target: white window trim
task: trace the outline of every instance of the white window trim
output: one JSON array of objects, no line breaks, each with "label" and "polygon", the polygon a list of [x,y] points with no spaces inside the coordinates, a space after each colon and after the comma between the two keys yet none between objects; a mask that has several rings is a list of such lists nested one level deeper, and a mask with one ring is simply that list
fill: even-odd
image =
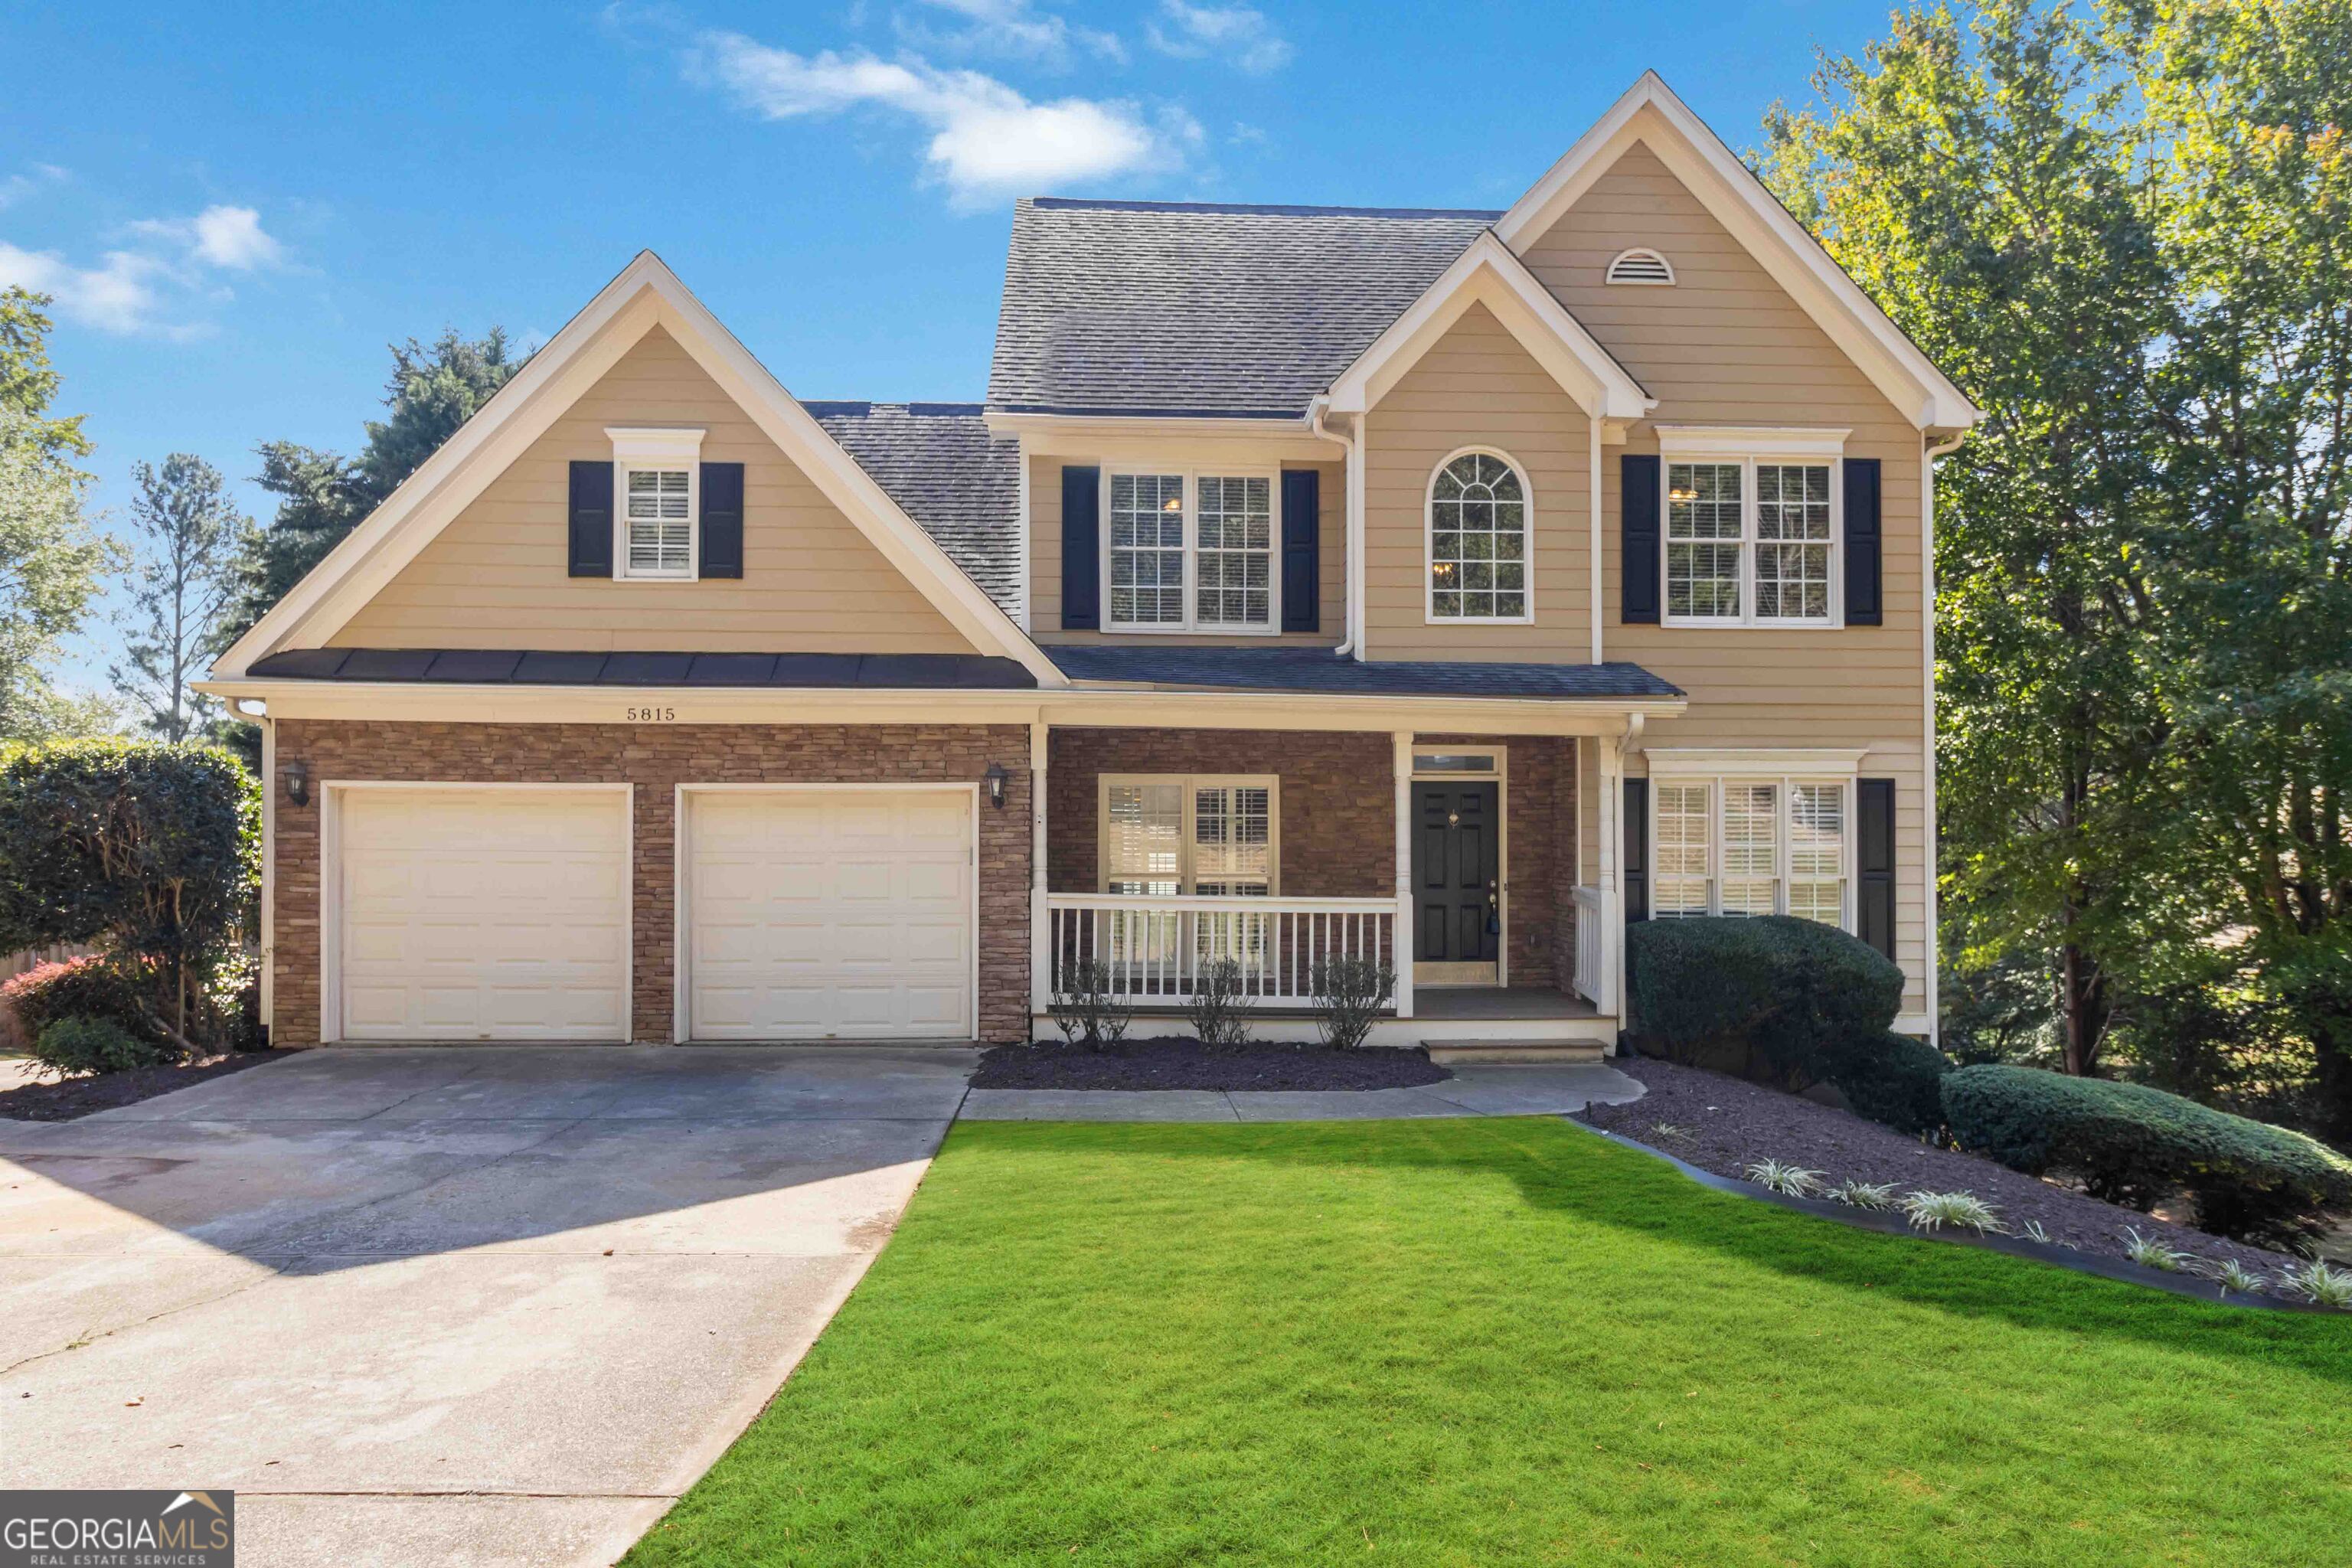
[{"label": "white window trim", "polygon": [[[1843,446],[1850,430],[1799,427],[1664,426],[1657,427],[1661,462],[1658,489],[1658,574],[1660,626],[1678,629],[1780,629],[1814,631],[1843,629]],[[1760,616],[1755,611],[1759,465],[1825,466],[1829,469],[1828,615],[1824,617]],[[1679,463],[1738,464],[1742,468],[1740,534],[1738,542],[1740,616],[1675,616],[1671,611],[1670,550],[1671,466]]]},{"label": "white window trim", "polygon": [[[1181,464],[1139,460],[1101,463],[1097,505],[1099,623],[1102,632],[1124,635],[1202,635],[1255,637],[1280,635],[1282,616],[1282,470],[1257,463]],[[1142,624],[1117,622],[1112,612],[1112,549],[1110,531],[1112,481],[1118,475],[1180,476],[1184,501],[1181,555],[1183,618],[1181,622]],[[1269,488],[1269,591],[1267,621],[1262,625],[1201,621],[1198,616],[1198,479],[1265,479]]]},{"label": "white window trim", "polygon": [[1279,775],[1136,773],[1098,774],[1097,805],[1097,889],[1107,892],[1113,879],[1108,852],[1109,795],[1113,787],[1124,785],[1177,785],[1181,792],[1183,818],[1178,874],[1179,897],[1195,896],[1181,890],[1196,884],[1194,856],[1197,824],[1194,791],[1202,787],[1263,787],[1268,791],[1268,898],[1279,896],[1281,885],[1281,802]]},{"label": "white window trim", "polygon": [[[1433,466],[1424,483],[1423,583],[1424,595],[1424,625],[1435,626],[1514,626],[1532,625],[1536,616],[1536,530],[1538,504],[1528,467],[1507,451],[1491,445],[1475,444],[1448,452]],[[1519,479],[1524,497],[1525,538],[1523,584],[1526,612],[1518,616],[1437,616],[1434,611],[1433,509],[1435,479],[1448,465],[1467,455],[1489,456],[1509,466]]]},{"label": "white window trim", "polygon": [[1843,749],[1756,751],[1706,749],[1651,749],[1646,754],[1653,786],[1647,793],[1647,842],[1652,846],[1653,877],[1659,837],[1659,784],[1702,784],[1708,789],[1708,863],[1706,870],[1707,915],[1720,915],[1724,845],[1722,810],[1726,785],[1769,784],[1778,786],[1775,863],[1776,912],[1787,913],[1792,840],[1790,816],[1792,785],[1837,786],[1842,795],[1840,930],[1853,934],[1857,920],[1857,779],[1864,751]]},{"label": "white window trim", "polygon": [[[604,429],[614,450],[614,579],[619,581],[670,583],[695,580],[699,576],[699,455],[706,431],[700,428],[624,426]],[[632,571],[629,566],[628,480],[631,471],[682,468],[688,475],[688,558],[684,571]]]}]

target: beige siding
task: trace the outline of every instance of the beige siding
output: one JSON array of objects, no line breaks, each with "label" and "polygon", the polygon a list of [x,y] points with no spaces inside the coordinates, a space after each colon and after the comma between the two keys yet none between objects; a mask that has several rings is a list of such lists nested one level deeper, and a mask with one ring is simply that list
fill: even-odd
[{"label": "beige siding", "polygon": [[[1912,978],[1906,1011],[1923,1009],[1927,860],[1924,816],[1920,435],[1647,148],[1635,145],[1524,256],[1531,269],[1659,401],[1656,422],[1848,426],[1847,456],[1882,459],[1884,626],[1832,631],[1696,630],[1621,625],[1618,616],[1619,529],[1603,528],[1606,657],[1634,661],[1685,688],[1691,701],[1686,716],[1650,726],[1645,742],[1659,747],[1869,747],[1861,773],[1897,781],[1897,957]],[[1602,281],[1609,259],[1632,246],[1653,246],[1671,260],[1678,280],[1673,288],[1613,287]],[[1644,425],[1623,448],[1604,448],[1604,520],[1619,517],[1618,453],[1657,450]]]},{"label": "beige siding", "polygon": [[[1366,428],[1365,642],[1367,657],[1377,659],[1440,658],[1584,661],[1590,655],[1589,428],[1582,410],[1485,305],[1474,305],[1407,373],[1369,415]],[[1433,472],[1448,456],[1469,445],[1495,448],[1518,464],[1532,490],[1532,624],[1503,626],[1427,623],[1426,500]]]},{"label": "beige siding", "polygon": [[[1125,643],[1143,638],[1208,646],[1258,646],[1269,643],[1311,646],[1333,646],[1344,636],[1345,553],[1345,495],[1343,465],[1282,462],[1283,468],[1313,468],[1318,475],[1319,630],[1311,634],[1171,637],[1166,634],[1121,634],[1061,629],[1061,492],[1064,458],[1041,457],[1029,459],[1029,487],[1031,560],[1031,629],[1039,644],[1104,641]],[[1280,565],[1278,551],[1275,568],[1278,583]],[[1176,464],[1176,468],[1201,465]]]},{"label": "beige siding", "polygon": [[[734,651],[971,652],[971,645],[668,335],[656,327],[631,350],[331,640],[344,647]],[[611,459],[607,425],[702,426],[704,459],[746,464],[745,574],[740,581],[628,582],[568,577],[568,464],[573,459]]]}]

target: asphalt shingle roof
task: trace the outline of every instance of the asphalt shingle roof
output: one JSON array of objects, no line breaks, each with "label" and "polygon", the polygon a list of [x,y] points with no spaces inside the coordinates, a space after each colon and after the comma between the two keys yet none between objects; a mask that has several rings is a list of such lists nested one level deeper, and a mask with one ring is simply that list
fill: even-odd
[{"label": "asphalt shingle roof", "polygon": [[1357,661],[1318,649],[1180,647],[1162,644],[1134,647],[1089,644],[1050,647],[1044,651],[1073,681],[1377,696],[1423,695],[1573,700],[1680,698],[1681,689],[1635,664],[1622,662],[1580,665],[1440,661]]},{"label": "asphalt shingle roof", "polygon": [[802,405],[995,603],[1009,614],[1017,614],[1019,587],[1018,443],[991,436],[982,421],[981,405],[811,400]]},{"label": "asphalt shingle roof", "polygon": [[1017,202],[988,395],[989,406],[1008,411],[1296,418],[1499,216],[1496,211],[1231,205],[1039,198]]}]

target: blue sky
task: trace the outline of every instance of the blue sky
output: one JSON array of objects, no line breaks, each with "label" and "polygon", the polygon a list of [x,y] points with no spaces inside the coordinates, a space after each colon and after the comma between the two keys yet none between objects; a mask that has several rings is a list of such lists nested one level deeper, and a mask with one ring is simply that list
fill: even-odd
[{"label": "blue sky", "polygon": [[131,463],[188,449],[220,466],[257,516],[268,498],[247,484],[257,442],[283,437],[348,452],[377,408],[392,340],[502,324],[525,342],[544,340],[641,247],[653,247],[797,395],[975,400],[983,391],[1012,196],[1024,193],[1396,205],[1506,206],[1645,68],[1654,68],[1737,148],[1751,144],[1769,102],[1803,100],[1816,47],[1852,52],[1885,30],[1886,2],[1444,6],[1276,0],[876,0],[774,6],[689,0],[678,5],[17,5],[0,15],[0,55],[16,63],[0,109],[0,279],[54,291],[63,411],[87,413],[102,507],[125,505]]}]

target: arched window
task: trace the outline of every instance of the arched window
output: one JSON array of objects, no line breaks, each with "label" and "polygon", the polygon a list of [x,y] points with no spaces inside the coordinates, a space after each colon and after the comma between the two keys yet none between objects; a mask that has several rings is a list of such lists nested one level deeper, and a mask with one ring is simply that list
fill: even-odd
[{"label": "arched window", "polygon": [[1432,479],[1428,503],[1429,618],[1433,621],[1524,622],[1530,618],[1529,552],[1531,496],[1520,471],[1509,458],[1491,450],[1473,449],[1452,456],[1438,467]]}]

